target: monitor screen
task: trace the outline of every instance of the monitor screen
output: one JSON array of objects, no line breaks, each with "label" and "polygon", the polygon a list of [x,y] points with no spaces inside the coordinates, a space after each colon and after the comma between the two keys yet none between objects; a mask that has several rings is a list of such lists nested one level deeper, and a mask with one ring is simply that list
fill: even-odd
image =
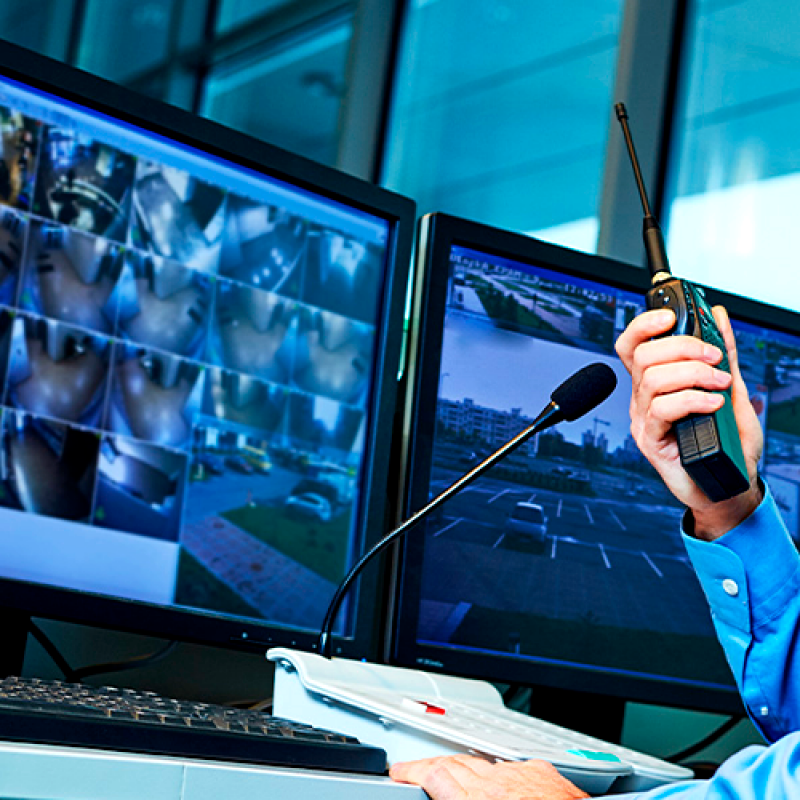
[{"label": "monitor screen", "polygon": [[[357,556],[382,532],[387,509],[388,434],[394,416],[414,207],[409,200],[5,44],[0,61],[0,602],[33,613],[213,643],[310,645],[338,581]],[[375,643],[374,589],[364,584],[340,617],[338,631],[346,651],[364,655]]]},{"label": "monitor screen", "polygon": [[[611,366],[620,383],[610,398],[585,417],[540,433],[443,506],[406,539],[393,656],[396,663],[517,683],[543,685],[701,709],[734,710],[740,707],[730,672],[715,636],[707,605],[680,538],[682,509],[638,450],[629,431],[630,378],[613,350],[616,337],[644,306],[646,271],[442,215],[423,219],[416,307],[415,371],[407,427],[407,513],[415,511],[529,424],[549,402],[551,392],[577,369],[596,360]],[[744,378],[767,433],[763,468],[794,538],[799,537],[800,419],[796,414],[800,392],[800,322],[793,314],[735,297],[711,294],[710,299],[725,302],[734,318]]]}]

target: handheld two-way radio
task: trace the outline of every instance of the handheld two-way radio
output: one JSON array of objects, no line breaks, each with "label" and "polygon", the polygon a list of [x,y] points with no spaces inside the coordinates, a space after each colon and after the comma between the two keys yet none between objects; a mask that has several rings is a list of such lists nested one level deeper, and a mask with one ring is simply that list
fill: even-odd
[{"label": "handheld two-way radio", "polygon": [[[693,335],[720,348],[724,356],[717,368],[730,372],[726,348],[702,288],[672,275],[667,258],[662,231],[650,208],[628,123],[628,117],[624,104],[614,105],[617,117],[622,127],[644,212],[643,235],[653,286],[646,294],[647,309],[669,308],[676,314],[676,323],[669,335]],[[716,502],[728,499],[748,489],[749,479],[733,409],[731,393],[730,389],[721,392],[726,403],[713,414],[690,415],[674,425],[682,466],[711,500]]]}]

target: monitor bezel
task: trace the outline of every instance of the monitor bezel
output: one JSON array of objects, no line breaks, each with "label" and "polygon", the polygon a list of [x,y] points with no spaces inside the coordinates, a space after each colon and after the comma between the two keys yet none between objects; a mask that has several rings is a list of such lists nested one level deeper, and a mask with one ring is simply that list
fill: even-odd
[{"label": "monitor bezel", "polygon": [[[428,497],[443,335],[442,317],[445,309],[451,247],[458,246],[543,268],[577,278],[598,281],[613,288],[643,294],[650,285],[647,269],[555,245],[530,237],[444,214],[437,213],[424,216],[419,223],[412,328],[409,334],[409,385],[403,430],[405,454],[403,501],[406,518],[426,504]],[[418,616],[419,584],[424,550],[420,538],[411,530],[398,557],[398,574],[387,658],[393,664],[511,684],[541,686],[671,706],[727,713],[742,713],[741,701],[733,683],[729,689],[712,689],[659,679],[625,677],[587,668],[571,668],[435,645],[417,643],[415,633]],[[800,336],[800,319],[793,312],[708,288],[709,300],[726,306],[732,318]]]},{"label": "monitor bezel", "polygon": [[[397,512],[394,495],[385,489],[392,471],[391,442],[394,419],[401,400],[398,376],[404,337],[403,324],[416,214],[414,201],[337,170],[10,43],[0,40],[0,76],[30,87],[223,160],[383,219],[390,225],[386,253],[387,270],[382,288],[372,392],[362,482],[364,502],[357,546],[363,552],[378,540]],[[277,645],[315,650],[318,633],[252,620],[242,620],[198,609],[166,606],[0,577],[0,607],[16,613],[215,646],[260,652]],[[348,603],[356,611],[351,631],[334,638],[334,653],[352,657],[377,658],[383,629],[383,602],[378,570],[363,575]]]}]

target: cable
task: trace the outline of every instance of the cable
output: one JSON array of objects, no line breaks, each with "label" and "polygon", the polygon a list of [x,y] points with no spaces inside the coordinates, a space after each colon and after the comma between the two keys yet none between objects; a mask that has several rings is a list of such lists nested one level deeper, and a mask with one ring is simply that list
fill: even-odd
[{"label": "cable", "polygon": [[169,642],[163,647],[152,653],[117,662],[110,662],[92,665],[74,670],[70,679],[74,682],[80,682],[85,678],[93,675],[113,673],[148,666],[165,658],[177,647],[178,642],[174,640]]},{"label": "cable", "polygon": [[68,682],[79,683],[85,678],[97,674],[105,674],[124,671],[151,665],[165,658],[177,647],[178,642],[174,640],[152,653],[117,662],[109,662],[73,669],[68,663],[52,641],[31,619],[28,624],[29,630],[34,639],[42,646]]},{"label": "cable", "polygon": [[670,756],[663,759],[669,762],[678,763],[688,758],[704,749],[717,741],[728,732],[737,724],[744,719],[744,715],[734,715],[727,720],[705,737],[694,744]]},{"label": "cable", "polygon": [[72,669],[53,643],[41,629],[30,619],[28,625],[29,631],[33,637],[44,649],[61,672],[67,681],[71,681],[73,673]]}]

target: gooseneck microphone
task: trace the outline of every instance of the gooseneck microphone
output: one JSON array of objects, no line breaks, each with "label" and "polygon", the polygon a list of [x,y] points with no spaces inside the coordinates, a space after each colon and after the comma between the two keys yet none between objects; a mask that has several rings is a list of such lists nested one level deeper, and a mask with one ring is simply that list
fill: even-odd
[{"label": "gooseneck microphone", "polygon": [[617,379],[613,370],[606,364],[598,362],[584,367],[570,377],[551,394],[551,401],[530,425],[451,485],[375,544],[351,569],[339,585],[328,607],[321,629],[318,641],[318,652],[326,658],[331,658],[332,630],[340,605],[351,585],[367,563],[416,524],[449,499],[534,435],[563,421],[574,421],[593,409],[609,397],[616,385]]}]

